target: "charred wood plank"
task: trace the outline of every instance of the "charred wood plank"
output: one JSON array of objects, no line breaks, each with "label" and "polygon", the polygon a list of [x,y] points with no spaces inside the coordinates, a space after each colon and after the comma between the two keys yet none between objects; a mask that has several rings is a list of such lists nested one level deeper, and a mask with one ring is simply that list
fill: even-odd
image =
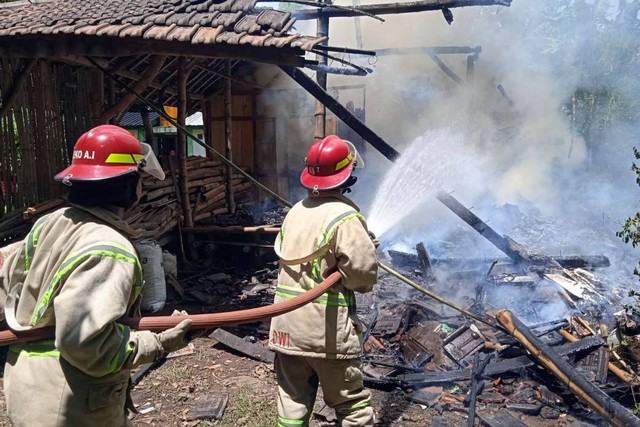
[{"label": "charred wood plank", "polygon": [[[469,407],[467,427],[473,427],[475,423],[476,411],[476,397],[481,393],[484,386],[484,381],[482,381],[483,372],[487,365],[493,357],[493,354],[487,355],[480,361],[480,353],[475,353],[471,376],[471,385],[468,403]],[[467,403],[466,398],[464,403]]]},{"label": "charred wood plank", "polygon": [[214,339],[220,343],[249,357],[256,360],[273,364],[275,356],[271,350],[264,348],[258,344],[250,343],[241,338],[222,329],[218,328],[213,333],[208,336]]},{"label": "charred wood plank", "polygon": [[478,416],[481,420],[483,425],[491,427],[529,427],[516,417],[511,414],[507,411],[501,411],[497,413],[491,413],[487,411],[478,412]]},{"label": "charred wood plank", "polygon": [[[611,266],[609,258],[603,255],[582,255],[580,256],[553,256],[553,259],[564,268],[602,268]],[[431,266],[468,266],[489,264],[493,262],[501,263],[510,262],[511,258],[504,258],[491,259],[469,258],[470,259],[444,258],[430,258]],[[388,250],[388,253],[394,263],[414,267],[421,266],[421,261],[418,255],[410,253],[393,250]],[[536,256],[531,256],[530,260],[534,265],[538,262]]]},{"label": "charred wood plank", "polygon": [[416,249],[418,256],[419,261],[422,268],[427,277],[432,277],[432,271],[431,262],[424,244],[421,242],[416,245]]},{"label": "charred wood plank", "polygon": [[[625,382],[629,384],[633,383],[638,382],[637,375],[631,374],[615,365],[612,362],[608,361],[607,366],[609,370],[619,378]],[[579,339],[562,328],[559,332],[559,334],[570,342],[575,342]]]},{"label": "charred wood plank", "polygon": [[524,346],[536,359],[559,379],[582,401],[616,427],[625,427],[640,426],[640,419],[589,381],[564,359],[552,348],[547,346],[532,333],[517,317],[507,310],[502,310],[497,313],[497,320]]},{"label": "charred wood plank", "polygon": [[529,255],[525,249],[509,238],[501,236],[481,219],[464,206],[459,201],[449,194],[444,192],[439,192],[436,196],[441,202],[464,221],[508,256],[517,263],[523,262],[529,258]]},{"label": "charred wood plank", "polygon": [[[425,372],[399,375],[395,378],[400,381],[414,385],[418,384],[423,385],[444,384],[469,379],[471,376],[471,369],[461,369],[452,371],[438,372]],[[535,365],[535,360],[530,356],[520,356],[514,358],[489,364],[484,371],[484,375],[490,377],[510,372],[515,372]],[[604,341],[600,337],[592,336],[573,343],[569,343],[553,348],[561,356],[566,356],[584,351],[590,351],[603,345]]]},{"label": "charred wood plank", "polygon": [[164,353],[161,357],[151,362],[144,364],[131,375],[131,381],[134,386],[138,384],[148,373],[157,368],[163,365],[167,359],[167,353]]},{"label": "charred wood plank", "polygon": [[379,136],[358,119],[357,117],[341,104],[301,70],[295,68],[291,66],[279,66],[282,70],[319,101],[321,102],[341,120],[388,159],[393,161],[399,156],[399,152],[389,145]]}]

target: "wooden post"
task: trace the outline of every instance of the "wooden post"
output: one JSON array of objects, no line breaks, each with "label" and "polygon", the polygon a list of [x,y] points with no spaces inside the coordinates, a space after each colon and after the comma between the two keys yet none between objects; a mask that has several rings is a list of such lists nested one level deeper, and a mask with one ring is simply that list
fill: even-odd
[{"label": "wooden post", "polygon": [[104,89],[104,75],[102,71],[97,69],[91,69],[89,72],[90,86],[91,90],[90,97],[91,115],[93,127],[105,123],[101,118],[103,111],[105,90]]},{"label": "wooden post", "polygon": [[[225,156],[229,161],[233,162],[232,141],[232,104],[231,81],[230,79],[225,79],[225,93],[224,97],[225,111]],[[235,213],[235,203],[232,180],[233,169],[228,164],[226,167],[227,197],[227,201],[229,209],[229,213]],[[226,60],[226,74],[230,76],[231,74],[231,64],[230,60]]]},{"label": "wooden post", "polygon": [[[178,156],[180,175],[180,189],[182,201],[183,225],[188,228],[193,227],[193,221],[192,212],[189,195],[189,186],[187,164],[187,135],[182,129],[177,128],[177,145],[176,149]],[[186,66],[184,57],[180,57],[178,65],[178,107],[177,124],[184,128],[186,126],[187,100],[187,89],[188,71]],[[196,255],[193,243],[193,235],[189,233],[186,237],[187,247],[187,252],[190,258],[194,258]]]},{"label": "wooden post", "polygon": [[477,62],[478,58],[478,53],[476,53],[467,56],[467,62],[466,79],[467,83],[472,84],[475,78],[475,63]]},{"label": "wooden post", "polygon": [[[326,133],[326,109],[324,104],[320,101],[316,99],[315,108],[315,123],[314,140],[319,140],[325,137]],[[319,13],[317,20],[317,37],[327,37],[329,32],[329,18]],[[317,71],[316,76],[317,83],[322,89],[326,90],[327,86],[327,75],[325,72]],[[318,62],[318,66],[327,65],[327,58],[324,56],[316,54],[316,59]],[[331,0],[318,0],[319,2],[323,2],[326,4],[331,4]],[[322,42],[321,44],[326,44],[326,42]]]},{"label": "wooden post", "polygon": [[142,107],[142,109],[140,113],[145,131],[145,142],[152,147],[153,151],[158,155],[160,155],[158,146],[154,137],[153,128],[150,117],[149,111],[146,107]]}]

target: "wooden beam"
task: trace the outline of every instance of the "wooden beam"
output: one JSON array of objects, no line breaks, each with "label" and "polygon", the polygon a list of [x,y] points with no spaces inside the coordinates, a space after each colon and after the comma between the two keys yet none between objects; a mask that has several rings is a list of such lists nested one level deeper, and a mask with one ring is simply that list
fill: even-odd
[{"label": "wooden beam", "polygon": [[348,126],[383,155],[393,162],[399,156],[399,152],[391,146],[372,130],[363,123],[351,112],[323,89],[302,71],[296,68],[285,66],[281,66],[280,68],[313,96],[322,102],[331,111]]},{"label": "wooden beam", "polygon": [[[227,79],[225,82],[225,92],[224,96],[225,114],[225,157],[231,162],[233,162],[232,139],[232,104],[231,81]],[[226,168],[227,190],[227,204],[228,202],[229,213],[235,213],[235,199],[232,182],[232,176],[233,170],[228,164]],[[226,60],[226,74],[231,75],[231,64],[230,60]]]},{"label": "wooden beam", "polygon": [[472,47],[468,46],[424,46],[422,47],[394,48],[374,49],[373,50],[377,56],[400,55],[414,55],[429,54],[438,55],[459,54],[476,55],[482,52],[481,46]]},{"label": "wooden beam", "polygon": [[319,10],[308,9],[293,11],[292,16],[299,20],[308,20],[317,19],[320,15],[328,17],[360,17],[364,15],[358,12],[364,12],[375,15],[412,13],[417,12],[440,10],[472,6],[491,6],[495,5],[504,6],[510,6],[512,0],[425,0],[420,1],[401,3],[392,3],[372,5],[357,6],[350,8],[351,10],[339,8],[326,7]]},{"label": "wooden beam", "polygon": [[13,84],[6,90],[2,99],[2,103],[0,106],[0,116],[4,115],[11,107],[20,91],[20,89],[29,75],[35,65],[37,60],[32,58],[25,61],[24,68],[15,70],[12,79]]},{"label": "wooden beam", "polygon": [[36,35],[0,37],[0,56],[11,58],[46,58],[59,57],[63,55],[72,55],[96,57],[106,57],[140,55],[147,54],[169,56],[182,56],[194,58],[213,58],[236,59],[280,65],[288,65],[301,66],[305,65],[304,52],[301,48],[283,47],[257,47],[249,45],[230,45],[225,43],[213,44],[201,44],[195,45],[189,42],[185,42],[137,39],[124,41],[118,38],[101,36],[97,37],[66,35],[54,35],[40,36]]},{"label": "wooden beam", "polygon": [[[142,77],[141,75],[134,72],[129,69],[124,69],[119,65],[110,70],[105,60],[98,58],[91,58],[94,60],[104,68],[116,75],[134,81],[139,81]],[[94,67],[92,63],[85,58],[77,55],[62,55],[60,56],[51,58],[51,59],[75,65],[87,67]],[[166,86],[154,80],[147,85],[155,90],[162,90],[166,93],[177,97],[177,90]],[[190,93],[189,97],[199,101],[203,101],[207,98],[203,95],[195,93]],[[169,65],[169,62],[165,67]]]},{"label": "wooden beam", "polygon": [[464,81],[440,59],[437,55],[433,54],[429,54],[429,56],[440,69],[449,77],[459,85],[463,85]]},{"label": "wooden beam", "polygon": [[[134,92],[141,93],[156,76],[158,74],[166,60],[166,56],[159,55],[153,59],[149,67],[145,73],[132,88]],[[127,110],[137,97],[132,92],[126,92],[119,101],[110,107],[102,116],[102,118],[105,122]]]}]

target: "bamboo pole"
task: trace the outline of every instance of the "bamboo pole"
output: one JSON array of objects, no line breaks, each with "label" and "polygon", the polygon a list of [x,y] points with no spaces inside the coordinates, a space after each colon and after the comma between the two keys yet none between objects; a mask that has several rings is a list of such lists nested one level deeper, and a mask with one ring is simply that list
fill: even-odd
[{"label": "bamboo pole", "polygon": [[578,398],[616,427],[640,427],[640,420],[629,411],[589,381],[551,348],[546,345],[534,334],[512,313],[508,310],[500,310],[496,316],[499,323],[519,342],[546,368],[565,384]]}]

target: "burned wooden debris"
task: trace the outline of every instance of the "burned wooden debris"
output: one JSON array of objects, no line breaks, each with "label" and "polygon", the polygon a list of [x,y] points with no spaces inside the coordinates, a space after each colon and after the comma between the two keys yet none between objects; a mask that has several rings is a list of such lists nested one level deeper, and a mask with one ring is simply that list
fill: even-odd
[{"label": "burned wooden debris", "polygon": [[[603,255],[553,257],[534,253],[507,236],[502,236],[449,195],[438,195],[446,205],[509,257],[493,259],[461,259],[431,257],[425,244],[417,244],[415,254],[388,250],[390,262],[413,280],[425,287],[439,298],[428,300],[429,293],[412,291],[401,292],[397,276],[387,269],[380,279],[381,284],[373,301],[362,296],[362,303],[375,309],[361,314],[368,322],[364,371],[366,385],[383,389],[401,387],[409,400],[443,411],[469,412],[469,426],[476,417],[485,425],[528,425],[528,417],[555,419],[567,414],[593,422],[598,415],[613,425],[638,425],[638,419],[615,400],[623,397],[629,386],[640,384],[636,375],[609,344],[608,330],[602,323],[590,322],[578,315],[578,308],[589,302],[593,306],[604,305],[603,287],[594,269],[610,266],[608,258]],[[524,314],[530,327],[522,326],[540,351],[530,348],[504,328],[488,322],[503,307],[515,307]],[[439,300],[462,302],[458,304],[438,304]],[[551,358],[558,364],[548,365],[541,361]],[[554,366],[568,367],[564,374]]]},{"label": "burned wooden debris", "polygon": [[252,343],[226,331],[218,328],[213,333],[209,335],[209,337],[226,346],[251,358],[259,361],[273,363],[275,357],[272,351],[263,347],[256,343]]}]

